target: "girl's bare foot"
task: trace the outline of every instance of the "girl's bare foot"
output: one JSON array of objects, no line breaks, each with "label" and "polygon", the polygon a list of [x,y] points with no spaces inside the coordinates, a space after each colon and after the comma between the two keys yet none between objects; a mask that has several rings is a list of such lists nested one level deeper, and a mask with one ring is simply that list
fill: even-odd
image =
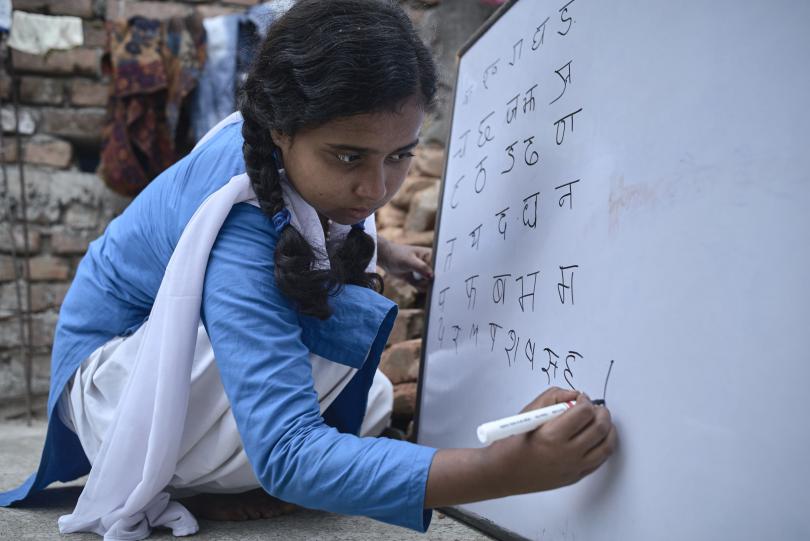
[{"label": "girl's bare foot", "polygon": [[258,489],[238,494],[201,494],[179,500],[196,518],[221,521],[238,521],[264,519],[291,513],[300,507],[275,498],[268,494],[262,489]]}]

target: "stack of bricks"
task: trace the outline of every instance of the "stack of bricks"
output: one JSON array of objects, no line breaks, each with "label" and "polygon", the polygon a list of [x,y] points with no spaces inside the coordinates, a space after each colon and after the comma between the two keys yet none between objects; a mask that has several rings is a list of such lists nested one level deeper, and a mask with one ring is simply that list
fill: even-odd
[{"label": "stack of bricks", "polygon": [[[389,340],[389,344],[381,359],[380,368],[394,385],[394,401],[393,424],[410,436],[416,404],[419,367],[421,352],[421,340],[425,319],[425,295],[410,284],[400,279],[384,275],[385,289],[384,294],[399,305],[400,310]],[[400,190],[390,203],[380,209],[376,214],[378,234],[389,241],[432,248],[435,228],[441,176],[444,160],[444,150],[438,146],[421,146],[417,150],[408,175]]]},{"label": "stack of bricks", "polygon": [[[5,413],[18,411],[25,402],[24,354],[21,349],[20,320],[18,313],[18,286],[25,312],[29,310],[26,301],[25,261],[30,269],[33,363],[33,388],[36,404],[41,410],[48,389],[51,345],[59,308],[88,244],[102,233],[109,222],[125,208],[131,199],[114,194],[96,174],[108,96],[109,76],[106,59],[106,21],[126,19],[137,15],[158,19],[197,14],[203,18],[244,11],[257,0],[179,0],[175,1],[101,0],[13,0],[14,10],[57,16],[74,16],[82,19],[84,42],[80,47],[36,56],[9,49],[11,70],[0,69],[0,94],[3,134],[0,155],[8,183],[8,192],[0,185],[4,201],[0,208],[0,407],[12,405]],[[392,240],[430,246],[442,163],[440,147],[421,147],[403,192],[379,214],[381,234]],[[424,295],[406,284],[387,278],[387,291],[402,307],[383,365],[396,384],[396,421],[405,428],[413,414],[418,363],[418,344],[423,322]],[[418,27],[435,22],[436,2],[404,0],[400,3]],[[20,166],[23,170],[27,204],[28,249],[26,253],[22,224],[23,220],[20,192]],[[18,99],[19,120],[15,116],[12,100],[15,87]],[[13,215],[14,233],[10,234],[10,210]],[[402,373],[392,372],[394,366],[407,367]]]}]

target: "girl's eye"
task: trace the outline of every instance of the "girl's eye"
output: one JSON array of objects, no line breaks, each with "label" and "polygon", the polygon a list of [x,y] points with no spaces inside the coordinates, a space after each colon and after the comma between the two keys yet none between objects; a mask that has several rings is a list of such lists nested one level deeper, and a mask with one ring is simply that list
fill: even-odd
[{"label": "girl's eye", "polygon": [[358,160],[362,157],[358,154],[342,153],[337,153],[336,156],[338,160],[344,163],[349,164],[353,163]]},{"label": "girl's eye", "polygon": [[411,158],[415,155],[411,152],[405,152],[403,153],[390,155],[389,158],[392,161],[397,162]]}]

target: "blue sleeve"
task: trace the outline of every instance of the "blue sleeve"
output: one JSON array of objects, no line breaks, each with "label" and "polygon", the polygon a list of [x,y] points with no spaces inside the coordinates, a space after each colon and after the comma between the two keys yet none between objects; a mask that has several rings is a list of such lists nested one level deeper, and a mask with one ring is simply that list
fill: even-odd
[{"label": "blue sleeve", "polygon": [[202,315],[245,450],[259,481],[267,492],[283,500],[310,508],[346,514],[358,514],[424,532],[429,524],[430,512],[424,510],[424,499],[428,473],[435,449],[410,443],[382,438],[364,438],[342,433],[324,423],[314,388],[308,349],[302,339],[302,328],[297,312],[275,286],[273,267],[275,235],[269,222],[257,208],[247,204],[236,205],[218,234],[208,262],[203,292]]}]

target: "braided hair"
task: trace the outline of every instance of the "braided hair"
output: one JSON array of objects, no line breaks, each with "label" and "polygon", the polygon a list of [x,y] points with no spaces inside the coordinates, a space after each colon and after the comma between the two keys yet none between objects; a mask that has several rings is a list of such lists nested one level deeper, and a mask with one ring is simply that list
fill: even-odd
[{"label": "braided hair", "polygon": [[[395,111],[406,100],[415,96],[425,109],[431,105],[436,91],[436,69],[429,52],[416,33],[407,15],[393,1],[373,0],[299,0],[285,15],[272,24],[240,92],[239,108],[243,117],[243,152],[247,172],[263,213],[270,218],[283,209],[279,153],[270,133],[274,130],[292,138],[300,130],[314,128],[333,120],[360,114]],[[275,252],[275,278],[280,290],[293,301],[300,312],[323,319],[332,314],[327,298],[347,283],[382,291],[382,279],[378,274],[365,272],[375,250],[374,240],[360,228],[352,228],[342,245],[330,256],[330,269],[316,268],[317,252],[294,227],[287,225],[280,233]]]}]

